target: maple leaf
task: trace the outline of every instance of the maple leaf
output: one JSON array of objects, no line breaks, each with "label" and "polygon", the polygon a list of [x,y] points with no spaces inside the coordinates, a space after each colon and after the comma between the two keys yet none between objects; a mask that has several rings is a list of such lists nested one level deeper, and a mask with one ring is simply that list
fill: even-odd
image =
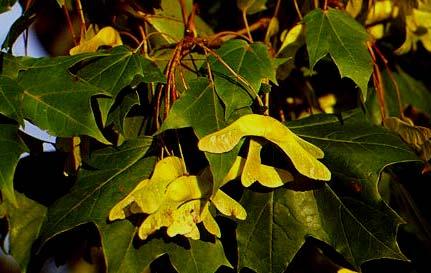
[{"label": "maple leaf", "polygon": [[364,27],[353,18],[346,13],[342,11],[329,8],[328,10],[324,11],[320,9],[316,9],[307,14],[304,18],[306,33],[306,41],[311,69],[313,69],[317,62],[329,54],[338,68],[342,77],[346,77],[350,78],[358,85],[362,92],[364,100],[367,96],[367,86],[373,69],[373,65],[371,57],[367,49],[366,43],[370,38]]}]

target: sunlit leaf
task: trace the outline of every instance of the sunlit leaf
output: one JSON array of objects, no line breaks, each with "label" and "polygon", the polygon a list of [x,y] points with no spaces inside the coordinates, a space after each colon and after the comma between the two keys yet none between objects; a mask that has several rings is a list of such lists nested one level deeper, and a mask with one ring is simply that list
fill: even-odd
[{"label": "sunlit leaf", "polygon": [[27,272],[27,266],[30,259],[33,244],[38,237],[42,224],[46,217],[47,208],[42,205],[28,198],[21,193],[15,192],[16,200],[20,207],[16,207],[7,201],[3,201],[0,206],[0,210],[5,214],[0,216],[1,217],[7,217],[9,226],[10,249],[10,253],[18,263],[23,273]]},{"label": "sunlit leaf", "polygon": [[338,68],[342,77],[347,77],[352,79],[362,91],[364,101],[367,97],[367,88],[373,68],[372,60],[367,48],[366,42],[369,40],[369,36],[363,26],[350,16],[343,11],[331,9],[324,11],[320,9],[316,9],[307,14],[304,18],[306,28],[306,41],[310,67],[313,69],[317,62],[329,54]]},{"label": "sunlit leaf", "polygon": [[215,153],[223,153],[232,150],[238,143],[242,137],[249,136],[263,137],[264,138],[280,147],[287,156],[291,159],[294,166],[300,173],[311,178],[326,181],[330,180],[331,174],[329,170],[320,162],[315,158],[323,158],[323,152],[312,144],[302,140],[281,123],[272,117],[254,114],[250,114],[241,117],[230,125],[216,132],[206,136],[200,140],[198,145],[200,150]]}]

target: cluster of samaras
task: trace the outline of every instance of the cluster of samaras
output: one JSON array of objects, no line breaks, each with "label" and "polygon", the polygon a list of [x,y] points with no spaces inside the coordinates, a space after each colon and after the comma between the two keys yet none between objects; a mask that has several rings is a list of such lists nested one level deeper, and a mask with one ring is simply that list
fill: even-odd
[{"label": "cluster of samaras", "polygon": [[[133,191],[111,209],[109,216],[109,220],[124,219],[130,214],[143,213],[148,215],[139,227],[138,236],[142,239],[146,239],[149,235],[163,227],[167,227],[167,234],[172,237],[179,234],[194,239],[199,239],[200,235],[197,224],[201,222],[210,233],[220,237],[220,228],[208,209],[211,204],[222,214],[240,219],[246,219],[246,212],[240,204],[219,189],[214,190],[211,172],[209,168],[204,169],[199,175],[188,175],[181,157],[169,156],[159,161],[156,165],[151,178],[141,181]],[[241,117],[225,128],[204,137],[200,140],[198,146],[200,150],[213,153],[222,153],[232,150],[245,135],[250,138],[248,154],[246,158],[238,156],[221,184],[222,185],[241,176],[241,183],[246,187],[257,181],[264,186],[273,188],[281,186],[285,183],[293,180],[291,173],[285,170],[262,164],[260,154],[263,144],[267,141],[274,143],[288,156],[299,173],[310,178],[320,180],[330,180],[331,172],[317,159],[323,158],[324,154],[322,150],[294,134],[283,124],[272,117],[254,114],[250,114]]]}]

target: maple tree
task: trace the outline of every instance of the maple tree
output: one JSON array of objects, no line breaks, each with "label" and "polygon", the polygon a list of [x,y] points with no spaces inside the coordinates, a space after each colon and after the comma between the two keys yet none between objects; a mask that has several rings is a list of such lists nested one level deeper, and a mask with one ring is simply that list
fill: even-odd
[{"label": "maple tree", "polygon": [[[0,272],[42,272],[65,267],[72,272],[140,273],[147,272],[211,273],[216,272],[425,272],[431,239],[427,226],[430,218],[421,207],[428,201],[416,193],[428,190],[430,174],[431,142],[431,81],[415,58],[430,60],[431,1],[425,0],[344,0],[250,0],[222,1],[163,0],[157,1],[22,0],[23,13],[12,26],[3,44],[0,59],[0,239]],[[36,58],[13,55],[13,43],[33,25],[51,57]],[[26,133],[24,120],[56,136],[55,151],[43,152],[42,141]],[[5,13],[17,0],[0,1],[0,12]],[[45,38],[46,26],[62,28],[52,37]]]}]

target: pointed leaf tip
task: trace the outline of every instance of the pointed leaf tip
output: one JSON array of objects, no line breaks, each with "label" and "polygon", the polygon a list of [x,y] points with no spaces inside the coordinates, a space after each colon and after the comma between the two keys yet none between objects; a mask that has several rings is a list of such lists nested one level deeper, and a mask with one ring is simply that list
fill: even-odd
[{"label": "pointed leaf tip", "polygon": [[310,65],[312,70],[317,62],[329,54],[338,68],[342,77],[347,77],[353,80],[362,91],[364,101],[367,96],[367,88],[373,69],[373,64],[372,59],[368,51],[366,43],[370,38],[365,28],[346,12],[330,8],[325,11],[318,9],[313,10],[304,17],[306,42]]}]

